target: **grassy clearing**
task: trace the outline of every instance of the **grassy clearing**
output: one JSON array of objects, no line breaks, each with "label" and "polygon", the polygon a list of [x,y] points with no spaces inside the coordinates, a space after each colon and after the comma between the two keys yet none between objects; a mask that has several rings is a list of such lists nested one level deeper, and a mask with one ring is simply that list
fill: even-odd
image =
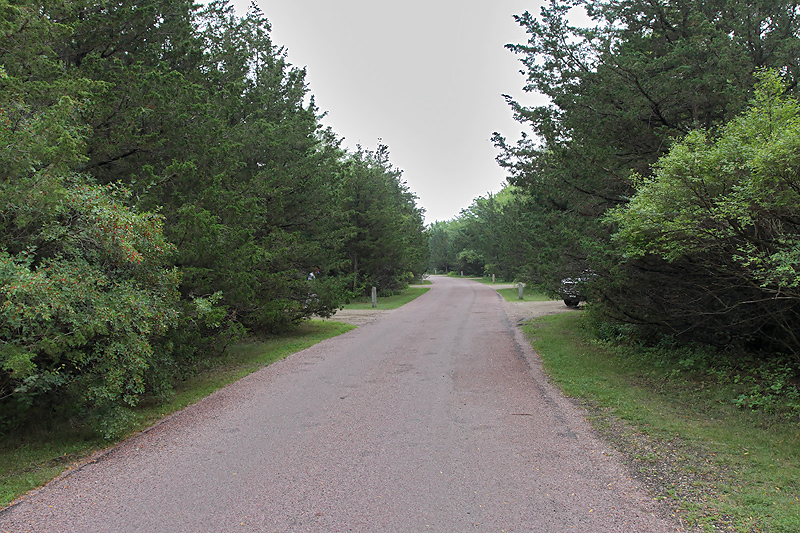
[{"label": "grassy clearing", "polygon": [[594,426],[623,453],[634,475],[651,490],[655,497],[668,500],[680,521],[707,531],[768,532],[800,532],[800,426],[796,420],[736,408],[733,404],[734,391],[731,384],[698,374],[687,375],[665,365],[656,365],[629,349],[619,349],[594,341],[584,326],[582,312],[539,318],[525,328],[548,373],[567,396],[580,399],[588,409]]},{"label": "grassy clearing", "polygon": [[[178,384],[172,397],[164,403],[143,402],[135,411],[127,429],[127,436],[140,431],[156,421],[193,403],[229,384],[276,361],[309,347],[325,339],[339,335],[355,327],[343,323],[313,320],[301,325],[296,331],[273,338],[243,342],[231,347],[223,358],[217,360],[214,367]],[[93,436],[86,430],[76,428],[67,423],[46,427],[26,428],[18,434],[6,434],[0,444],[0,506],[5,506],[17,497],[49,481],[76,462],[99,450],[114,444]]]},{"label": "grassy clearing", "polygon": [[[431,287],[417,285],[413,285],[396,295],[382,297],[378,297],[377,302],[377,309],[382,310],[390,310],[398,308],[413,300],[428,291]],[[371,300],[369,297],[363,297],[344,306],[345,309],[360,310],[367,310],[372,309]],[[430,282],[425,283],[430,285]]]}]

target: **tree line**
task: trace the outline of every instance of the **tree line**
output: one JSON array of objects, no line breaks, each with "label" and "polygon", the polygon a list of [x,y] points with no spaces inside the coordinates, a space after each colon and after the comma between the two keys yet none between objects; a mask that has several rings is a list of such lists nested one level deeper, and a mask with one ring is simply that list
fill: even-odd
[{"label": "tree line", "polygon": [[[800,362],[800,187],[797,86],[800,75],[800,14],[795,3],[781,0],[735,1],[551,0],[537,16],[527,12],[515,18],[528,34],[528,42],[507,47],[519,56],[527,79],[525,89],[547,95],[547,105],[526,107],[507,97],[513,112],[528,134],[512,143],[495,133],[499,163],[509,171],[509,186],[499,194],[478,199],[455,219],[430,227],[431,267],[523,279],[555,294],[563,277],[585,277],[593,308],[608,329],[649,344],[667,340],[756,353],[760,359],[789,361],[796,371]],[[588,15],[589,24],[573,24],[575,9]]]},{"label": "tree line", "polygon": [[521,188],[506,185],[499,193],[477,198],[454,219],[435,222],[428,226],[429,240],[429,270],[439,272],[455,272],[473,276],[493,276],[504,280],[525,279],[529,270],[526,266],[530,261],[536,261],[545,250],[537,248],[530,236],[538,231],[546,231],[546,221],[535,219],[535,206],[530,198]]},{"label": "tree line", "polygon": [[389,148],[345,150],[335,132],[326,127],[305,82],[305,70],[289,64],[286,51],[271,41],[269,19],[254,5],[240,17],[225,0],[201,5],[182,0],[43,2],[0,0],[0,259],[0,428],[21,423],[33,412],[100,422],[122,415],[144,397],[168,395],[174,381],[184,377],[242,335],[282,332],[313,316],[331,316],[342,304],[375,286],[382,292],[398,291],[427,267],[427,243],[422,208],[389,158]]}]

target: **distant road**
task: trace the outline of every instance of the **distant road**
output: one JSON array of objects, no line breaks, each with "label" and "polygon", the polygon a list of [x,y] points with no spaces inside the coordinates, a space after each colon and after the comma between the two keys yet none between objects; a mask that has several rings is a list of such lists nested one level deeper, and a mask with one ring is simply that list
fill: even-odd
[{"label": "distant road", "polygon": [[339,337],[328,340],[258,372],[188,408],[0,512],[0,531],[49,533],[64,532],[474,532],[679,532],[678,526],[658,516],[659,509],[628,476],[612,451],[593,436],[580,412],[548,386],[536,358],[510,320],[495,290],[468,280],[434,277],[432,290],[407,305]]}]

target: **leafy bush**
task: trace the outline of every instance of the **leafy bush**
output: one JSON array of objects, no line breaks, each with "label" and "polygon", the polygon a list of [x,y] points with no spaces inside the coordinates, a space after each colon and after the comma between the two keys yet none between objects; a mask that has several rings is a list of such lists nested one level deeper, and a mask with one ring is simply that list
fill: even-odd
[{"label": "leafy bush", "polygon": [[4,222],[14,228],[15,242],[4,241],[0,256],[0,398],[8,406],[32,405],[37,396],[56,390],[67,392],[68,397],[92,409],[119,402],[134,406],[144,391],[144,374],[155,355],[152,339],[164,334],[176,321],[178,271],[163,266],[174,249],[161,235],[162,220],[156,214],[135,212],[119,203],[126,191],[116,187],[91,185],[77,175],[66,179],[48,179],[37,175],[23,195],[8,181],[0,190],[0,197],[8,207]]},{"label": "leafy bush", "polygon": [[63,37],[64,29],[28,6],[5,6],[0,27],[7,49],[18,47],[4,57],[4,67],[0,69],[0,154],[0,374],[0,408],[9,426],[31,407],[44,404],[62,412],[79,409],[89,418],[122,405],[135,405],[145,388],[145,372],[156,354],[154,341],[176,323],[178,272],[168,266],[175,247],[162,238],[163,218],[156,213],[140,212],[127,206],[129,191],[118,185],[101,186],[73,170],[86,161],[83,151],[88,128],[81,117],[91,99],[102,90],[102,85],[77,77],[60,77],[61,68],[51,48],[53,38]]},{"label": "leafy bush", "polygon": [[747,367],[742,373],[735,376],[734,382],[745,389],[734,401],[735,405],[742,408],[780,414],[788,413],[800,418],[800,368],[797,364],[787,360],[781,359],[757,363]]},{"label": "leafy bush", "polygon": [[653,179],[639,178],[636,194],[627,205],[611,210],[607,220],[614,224],[619,266],[616,287],[609,287],[605,299],[613,310],[615,301],[624,301],[613,313],[617,318],[641,323],[660,332],[720,345],[735,344],[763,353],[791,353],[800,359],[800,340],[795,333],[800,329],[800,214],[800,105],[795,98],[784,95],[784,86],[776,73],[763,73],[751,109],[725,126],[716,140],[704,131],[693,131],[658,162]]}]

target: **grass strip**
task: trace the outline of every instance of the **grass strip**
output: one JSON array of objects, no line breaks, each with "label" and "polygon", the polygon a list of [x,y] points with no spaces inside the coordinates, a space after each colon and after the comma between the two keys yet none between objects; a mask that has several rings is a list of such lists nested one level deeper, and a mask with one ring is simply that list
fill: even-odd
[{"label": "grass strip", "polygon": [[[519,300],[519,295],[518,286],[508,288],[495,288],[496,291],[503,297],[505,301],[531,301],[535,302],[544,301],[550,301],[554,299],[544,294],[526,286],[523,287],[523,300]],[[491,277],[476,277],[472,278],[466,278],[489,286],[513,283],[499,280],[495,283],[492,283]]]},{"label": "grass strip", "polygon": [[498,278],[495,278],[495,282],[492,284],[492,276],[484,276],[480,278],[464,278],[466,279],[470,279],[479,283],[483,283],[485,285],[506,285],[510,283],[517,284],[517,282],[512,279],[507,280]]},{"label": "grass strip", "polygon": [[[414,285],[395,295],[377,298],[377,310],[390,310],[398,308],[406,304],[430,290],[430,287]],[[367,297],[362,297],[344,306],[344,309],[359,310],[368,310],[372,309],[371,298]]]},{"label": "grass strip", "polygon": [[510,302],[529,301],[539,302],[540,301],[549,301],[553,299],[541,293],[523,288],[523,300],[519,300],[519,293],[518,288],[505,288],[503,289],[495,289],[505,300]]},{"label": "grass strip", "polygon": [[[216,361],[213,367],[177,384],[173,395],[165,403],[143,402],[134,410],[124,435],[129,436],[148,427],[158,420],[191,404],[235,381],[272,363],[327,339],[355,328],[354,326],[333,321],[310,320],[304,323],[295,331],[268,339],[254,339],[231,346],[223,357]],[[24,434],[6,434],[0,444],[0,507],[7,505],[16,498],[58,476],[61,472],[95,452],[115,444],[92,435],[88,430],[74,427],[67,422],[50,427],[26,428]]]},{"label": "grass strip", "polygon": [[[467,279],[489,285],[492,285],[491,277],[476,277],[468,276],[463,278],[463,279]],[[507,283],[503,281],[502,281],[498,279],[495,283]],[[456,276],[459,277],[461,276]]]},{"label": "grass strip", "polygon": [[621,452],[632,474],[658,499],[668,500],[677,518],[689,527],[698,527],[704,531],[769,532],[787,533],[800,531],[800,426],[796,421],[736,408],[731,399],[731,385],[715,381],[709,376],[683,374],[670,367],[659,368],[635,349],[596,342],[585,326],[581,312],[538,318],[524,327],[548,374],[567,396],[579,399],[588,410],[593,426]]}]

